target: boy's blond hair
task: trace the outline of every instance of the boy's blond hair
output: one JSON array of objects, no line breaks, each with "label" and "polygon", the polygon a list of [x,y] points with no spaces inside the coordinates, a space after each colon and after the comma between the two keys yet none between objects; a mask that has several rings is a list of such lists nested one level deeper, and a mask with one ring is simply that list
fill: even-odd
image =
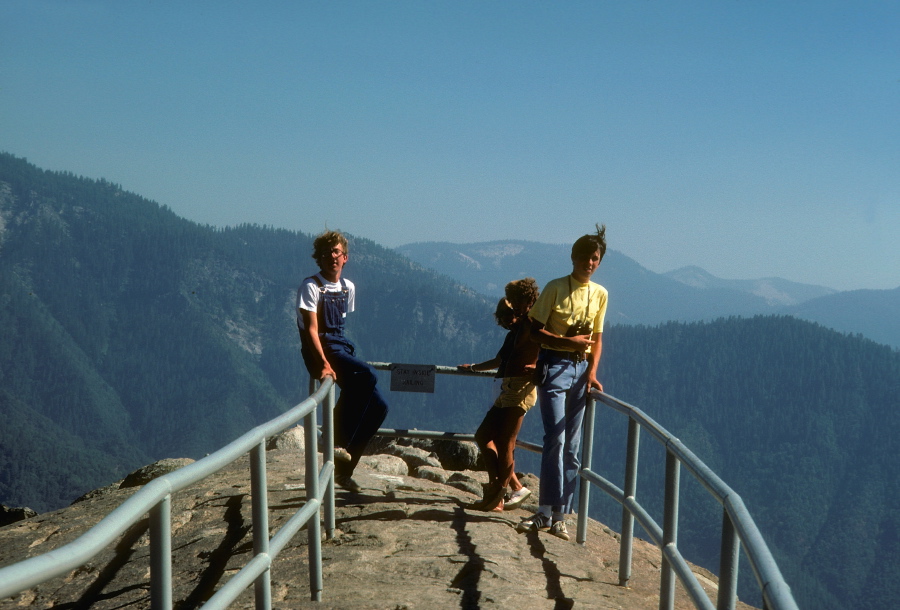
[{"label": "boy's blond hair", "polygon": [[348,241],[344,235],[338,231],[327,230],[315,238],[313,245],[313,251],[312,258],[317,260],[324,255],[329,255],[335,246],[341,246],[345,254],[349,254]]}]

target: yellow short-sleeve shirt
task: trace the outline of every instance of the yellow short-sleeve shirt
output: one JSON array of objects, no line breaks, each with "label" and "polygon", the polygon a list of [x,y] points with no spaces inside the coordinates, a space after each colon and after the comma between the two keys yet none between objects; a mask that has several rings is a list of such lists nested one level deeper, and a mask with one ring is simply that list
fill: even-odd
[{"label": "yellow short-sleeve shirt", "polygon": [[588,321],[591,325],[592,333],[602,333],[607,308],[608,292],[603,286],[593,282],[582,283],[575,280],[571,275],[550,281],[544,288],[529,312],[529,317],[541,323],[550,332],[559,336],[565,336],[570,327],[581,321]]}]

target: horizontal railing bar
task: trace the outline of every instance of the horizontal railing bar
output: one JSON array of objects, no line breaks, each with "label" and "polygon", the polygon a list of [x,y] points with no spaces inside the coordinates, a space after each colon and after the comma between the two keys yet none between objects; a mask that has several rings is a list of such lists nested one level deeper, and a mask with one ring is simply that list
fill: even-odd
[{"label": "horizontal railing bar", "polygon": [[661,528],[643,507],[632,497],[624,497],[624,491],[606,479],[594,472],[589,470],[581,470],[581,477],[595,485],[611,497],[621,505],[625,506],[643,528],[646,530],[652,541],[658,547],[662,545],[663,536]]},{"label": "horizontal railing bar", "polygon": [[[473,371],[470,369],[460,369],[454,366],[434,365],[437,373],[464,376],[472,376],[492,378],[496,376],[496,369],[487,371]],[[395,363],[375,362],[369,362],[367,363],[377,370],[390,371]]]},{"label": "horizontal railing bar", "polygon": [[201,606],[205,610],[215,610],[227,608],[248,588],[252,585],[258,577],[271,567],[273,555],[266,553],[260,553],[251,558],[245,566],[238,572],[230,577],[226,583]]},{"label": "horizontal railing bar", "polygon": [[474,434],[468,433],[443,432],[412,429],[399,429],[381,428],[375,433],[379,436],[391,438],[411,438],[441,440],[474,441]]},{"label": "horizontal railing bar", "polygon": [[666,446],[681,462],[720,504],[724,505],[725,501],[736,493],[728,485],[678,439],[672,439]]},{"label": "horizontal railing bar", "polygon": [[[475,442],[475,438],[474,434],[468,433],[462,433],[418,430],[381,428],[377,431],[376,435],[388,438],[410,438],[440,440],[470,441]],[[540,454],[542,451],[542,446],[534,443],[517,439],[516,446],[520,448]]]},{"label": "horizontal railing bar", "polygon": [[[791,608],[796,606],[792,596],[768,548],[739,496],[714,472],[676,437],[638,408],[603,392],[593,391],[591,396],[635,421],[670,452],[719,503],[726,507],[735,525],[735,531],[744,545],[760,586],[765,594],[767,590],[787,591],[785,597],[789,603],[782,599],[779,608]],[[590,470],[583,470],[581,476],[600,488],[629,510],[658,547],[662,547],[662,529],[640,504],[633,498],[625,498],[622,490]],[[382,436],[434,439],[474,440],[474,435],[460,433],[406,430],[380,429],[378,434]],[[494,371],[478,372],[446,366],[435,366],[436,373],[472,376],[494,376]],[[517,439],[516,446],[537,453],[542,453],[542,446]],[[391,370],[393,363],[369,362],[377,370]],[[693,573],[688,570],[689,577],[686,582],[703,590]],[[704,594],[705,603],[710,603]]]},{"label": "horizontal railing bar", "polygon": [[663,544],[663,530],[650,515],[642,505],[640,505],[634,497],[627,497],[623,504],[646,532],[654,544],[660,548]]},{"label": "horizontal railing bar", "polygon": [[300,529],[309,521],[311,517],[318,514],[318,510],[321,505],[321,501],[317,498],[313,498],[306,501],[303,507],[288,520],[270,540],[270,547],[269,554],[274,557],[280,553],[280,552]]},{"label": "horizontal railing bar", "polygon": [[318,487],[320,491],[324,490],[327,485],[330,481],[330,479],[334,470],[334,463],[330,461],[326,461],[320,471],[318,479]]},{"label": "horizontal railing bar", "polygon": [[591,396],[639,423],[643,427],[663,445],[675,437],[673,436],[654,420],[638,408],[597,390],[592,390]]},{"label": "horizontal railing bar", "polygon": [[625,500],[624,491],[597,473],[591,470],[582,469],[581,473],[582,477],[595,485],[612,497],[621,504]]},{"label": "horizontal railing bar", "polygon": [[693,601],[695,606],[704,608],[707,610],[715,610],[715,607],[707,594],[700,584],[697,578],[681,554],[676,545],[672,544],[663,545],[662,552],[678,576],[685,590]]}]

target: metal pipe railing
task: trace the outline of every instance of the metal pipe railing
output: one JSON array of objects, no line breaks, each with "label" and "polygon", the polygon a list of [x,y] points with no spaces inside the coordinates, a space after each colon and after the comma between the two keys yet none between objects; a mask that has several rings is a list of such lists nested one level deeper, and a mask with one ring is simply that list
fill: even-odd
[{"label": "metal pipe railing", "polygon": [[[733,610],[736,604],[739,551],[742,544],[761,591],[765,608],[773,610],[794,610],[798,607],[770,551],[741,498],[680,441],[639,409],[601,392],[592,392],[588,402],[588,413],[594,410],[594,403],[598,400],[629,418],[629,426],[626,461],[625,492],[588,468],[582,468],[581,479],[601,488],[623,506],[623,526],[620,539],[620,584],[625,584],[630,576],[630,568],[634,518],[638,521],[662,552],[663,564],[660,588],[660,608],[672,608],[674,603],[674,584],[670,576],[676,574],[697,607],[713,608],[710,601],[677,548],[677,535],[680,477],[682,465],[723,507],[723,520],[721,537],[720,578],[716,609]],[[635,499],[639,438],[642,427],[662,445],[666,452],[666,472],[663,528],[659,527]],[[593,436],[594,430],[585,426],[584,436]],[[579,506],[580,511],[587,511],[587,497]],[[586,535],[578,532],[579,541]]]},{"label": "metal pipe railing", "polygon": [[[173,494],[211,475],[249,453],[251,460],[251,489],[254,547],[254,557],[205,604],[205,608],[225,608],[252,583],[255,587],[256,608],[266,610],[271,608],[269,569],[273,559],[299,529],[309,522],[310,567],[310,588],[313,601],[319,601],[322,588],[321,539],[318,514],[324,498],[332,519],[331,529],[325,532],[330,537],[333,533],[334,498],[333,493],[333,452],[327,452],[323,468],[319,472],[316,447],[316,407],[322,403],[325,414],[334,409],[333,381],[329,378],[308,398],[280,416],[251,430],[223,448],[196,462],[149,482],[93,527],[72,542],[54,550],[0,569],[0,598],[11,596],[83,566],[112,543],[130,527],[149,514],[150,532],[151,606],[154,610],[172,610],[171,523],[171,498]],[[307,501],[303,506],[269,541],[266,478],[265,440],[294,424],[303,417],[307,445],[305,450]],[[327,446],[333,449],[332,420],[326,417],[322,432]],[[319,489],[332,488],[332,494],[320,494]],[[320,476],[329,482],[324,485],[319,484]]]}]

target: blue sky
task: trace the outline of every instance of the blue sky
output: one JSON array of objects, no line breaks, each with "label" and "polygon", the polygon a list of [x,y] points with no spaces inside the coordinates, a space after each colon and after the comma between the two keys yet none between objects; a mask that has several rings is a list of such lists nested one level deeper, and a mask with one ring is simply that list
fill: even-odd
[{"label": "blue sky", "polygon": [[843,289],[900,287],[900,2],[789,2],[765,0],[537,2],[230,2],[5,0],[0,6],[0,148],[41,167],[110,180],[198,222],[219,226],[254,223],[315,233],[328,225],[391,247],[417,241],[474,242],[508,238],[567,244],[603,221],[610,245],[656,273],[696,264],[723,278],[777,277]]}]

